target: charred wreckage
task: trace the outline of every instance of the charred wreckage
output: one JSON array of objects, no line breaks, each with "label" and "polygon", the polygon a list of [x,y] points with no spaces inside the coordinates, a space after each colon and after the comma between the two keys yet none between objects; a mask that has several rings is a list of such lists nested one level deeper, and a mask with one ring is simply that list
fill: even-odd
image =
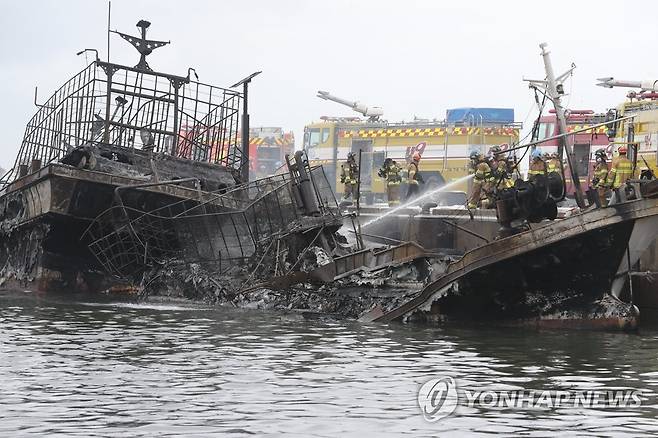
[{"label": "charred wreckage", "polygon": [[[352,271],[390,269],[414,261],[423,249],[412,242],[391,248],[364,248],[362,240],[351,245],[339,231],[344,221],[322,167],[310,167],[303,152],[288,158],[286,173],[248,182],[248,151],[243,147],[246,115],[246,85],[243,92],[201,83],[192,67],[185,76],[153,71],[145,57],[166,42],[146,39],[147,20],[137,22],[141,38],[115,32],[138,49],[141,60],[133,67],[97,59],[63,85],[41,106],[28,124],[14,167],[3,176],[0,197],[2,283],[7,287],[29,288],[37,291],[136,293],[143,297],[155,291],[242,305],[273,300],[277,307],[303,307],[313,301],[318,309],[358,316],[376,300],[353,292],[342,297],[305,288],[296,291],[290,286],[311,281],[333,282],[335,277],[347,278]],[[418,268],[404,267],[402,276],[416,282]],[[367,282],[384,283],[381,273],[367,275]],[[288,292],[263,295],[262,287]],[[247,84],[253,75],[237,84]],[[389,300],[402,300],[396,295]]]},{"label": "charred wreckage", "polygon": [[[636,326],[637,309],[618,300],[630,267],[655,236],[658,206],[654,181],[636,184],[636,198],[603,208],[593,205],[570,217],[554,221],[556,200],[564,195],[553,179],[516,187],[498,200],[502,236],[455,257],[454,248],[430,252],[415,242],[405,241],[392,245],[366,245],[355,214],[348,214],[338,205],[322,166],[311,166],[302,151],[288,157],[283,173],[249,182],[248,157],[243,134],[247,131],[246,82],[242,92],[201,83],[192,68],[185,77],[153,71],[146,61],[146,55],[166,42],[146,40],[147,20],[138,22],[141,38],[116,32],[140,51],[140,62],[134,68],[96,59],[54,93],[29,121],[14,167],[3,176],[0,197],[0,264],[3,285],[43,291],[106,292],[142,298],[155,294],[185,297],[241,307],[271,308],[326,313],[370,321],[471,319],[565,326],[585,319],[591,326],[625,328]],[[573,259],[590,257],[598,272],[581,272]],[[520,229],[513,222],[541,222],[537,225]]]}]

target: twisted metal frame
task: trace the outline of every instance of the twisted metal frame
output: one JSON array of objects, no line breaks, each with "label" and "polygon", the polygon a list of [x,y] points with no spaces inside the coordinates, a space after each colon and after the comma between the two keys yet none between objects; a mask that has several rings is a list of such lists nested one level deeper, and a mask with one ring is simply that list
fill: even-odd
[{"label": "twisted metal frame", "polygon": [[[117,189],[117,203],[96,218],[83,235],[91,251],[106,271],[124,278],[134,278],[150,267],[172,259],[178,259],[190,263],[210,264],[219,269],[224,266],[243,262],[279,238],[295,229],[303,215],[302,208],[298,203],[289,174],[281,174],[237,186],[225,193],[215,194],[200,192],[198,199],[181,199],[149,211],[145,211],[125,203]],[[321,213],[313,222],[317,226],[339,217],[338,206],[324,171],[320,165],[310,169]],[[137,190],[126,186],[124,190]]]},{"label": "twisted metal frame", "polygon": [[172,156],[182,159],[220,164],[238,170],[242,164],[238,125],[243,96],[239,92],[193,81],[189,78],[130,67],[96,60],[60,87],[39,109],[27,125],[21,147],[12,168],[0,179],[1,183],[8,184],[20,176],[19,165],[29,166],[35,160],[42,166],[60,159],[76,147],[93,144],[105,144],[129,150],[140,149]]}]

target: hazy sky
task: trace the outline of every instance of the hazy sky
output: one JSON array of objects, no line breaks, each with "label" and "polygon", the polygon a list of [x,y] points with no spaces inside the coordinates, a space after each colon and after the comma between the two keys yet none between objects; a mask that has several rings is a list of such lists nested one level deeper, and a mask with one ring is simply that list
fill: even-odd
[{"label": "hazy sky", "polygon": [[[148,57],[152,68],[185,76],[189,65],[195,68],[203,82],[226,87],[257,69],[264,71],[250,87],[250,109],[252,126],[281,126],[294,131],[299,145],[305,124],[324,115],[351,115],[350,109],[314,97],[319,88],[343,97],[383,107],[388,121],[410,120],[414,117],[443,118],[447,108],[466,106],[514,107],[517,120],[529,124],[534,114],[525,119],[534,104],[522,77],[539,78],[544,76],[538,43],[549,42],[556,73],[562,73],[573,61],[578,65],[572,83],[566,82],[571,95],[564,100],[573,109],[589,108],[602,111],[621,102],[628,90],[595,88],[595,78],[606,76],[635,80],[658,78],[658,64],[655,59],[658,33],[650,18],[655,2],[585,1],[416,1],[412,0],[334,1],[255,0],[229,1],[162,1],[112,0],[112,29],[137,35],[136,21],[143,18],[152,22],[148,37],[173,42]],[[33,104],[34,85],[39,85],[39,99],[42,103],[56,88],[86,65],[85,57],[74,54],[84,48],[98,48],[104,60],[106,55],[107,0],[0,1],[1,121],[3,136],[0,166],[11,167],[27,122],[37,109]],[[111,42],[112,62],[135,65],[139,55],[129,44],[113,34]]]}]

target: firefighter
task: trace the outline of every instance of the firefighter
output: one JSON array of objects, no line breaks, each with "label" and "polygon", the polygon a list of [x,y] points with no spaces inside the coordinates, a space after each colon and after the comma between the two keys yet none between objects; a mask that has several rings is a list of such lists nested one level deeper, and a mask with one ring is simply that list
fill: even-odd
[{"label": "firefighter", "polygon": [[541,150],[537,149],[533,150],[531,154],[531,162],[529,166],[528,175],[528,180],[530,181],[534,180],[537,175],[546,175],[547,170],[547,166],[545,162],[542,158]]},{"label": "firefighter", "polygon": [[357,188],[359,171],[354,152],[349,152],[347,158],[347,162],[345,165],[341,165],[341,177],[340,181],[344,184],[344,190],[343,199],[345,200],[350,197],[355,198]]},{"label": "firefighter", "polygon": [[596,163],[594,167],[594,176],[591,183],[592,188],[596,189],[602,206],[607,205],[606,190],[607,192],[606,183],[609,172],[607,162],[607,155],[605,149],[598,149],[595,153]]},{"label": "firefighter", "polygon": [[400,186],[402,179],[400,174],[401,170],[400,166],[396,162],[396,161],[390,158],[386,158],[382,167],[377,174],[386,181],[387,189],[387,196],[389,207],[394,207],[400,204]]},{"label": "firefighter", "polygon": [[613,189],[619,189],[628,179],[632,178],[633,169],[632,168],[632,162],[627,157],[627,147],[623,145],[618,148],[619,156],[615,159],[613,159],[610,171],[608,173],[606,181],[607,186]]},{"label": "firefighter", "polygon": [[472,190],[468,203],[468,209],[474,209],[488,202],[487,195],[488,187],[491,181],[492,175],[491,168],[483,156],[477,150],[470,153],[470,159],[475,170],[474,175]]},{"label": "firefighter", "polygon": [[547,173],[551,173],[554,172],[559,173],[561,172],[560,165],[560,161],[559,156],[557,152],[555,152],[551,154],[548,162],[547,163]]},{"label": "firefighter", "polygon": [[494,146],[489,150],[493,160],[492,165],[493,187],[491,188],[504,189],[511,188],[514,183],[511,177],[511,173],[508,171],[510,166],[504,153],[499,146]]},{"label": "firefighter", "polygon": [[414,152],[413,156],[411,161],[407,167],[408,181],[408,189],[406,197],[407,201],[408,200],[418,195],[420,190],[419,188],[419,184],[422,180],[422,179],[419,173],[419,163],[421,156],[419,152]]}]

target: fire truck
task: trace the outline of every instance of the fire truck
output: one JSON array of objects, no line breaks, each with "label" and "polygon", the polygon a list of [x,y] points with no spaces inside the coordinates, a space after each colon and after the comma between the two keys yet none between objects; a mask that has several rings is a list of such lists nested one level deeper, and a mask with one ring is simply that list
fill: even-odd
[{"label": "fire truck", "polygon": [[[595,163],[595,152],[599,149],[607,149],[610,158],[612,153],[607,134],[607,126],[602,126],[576,133],[568,137],[568,141],[573,145],[576,166],[580,180],[582,190],[587,191],[593,177],[593,170]],[[588,128],[588,126],[602,123],[606,121],[607,114],[596,113],[591,110],[571,110],[566,114],[567,132],[580,131]],[[550,110],[548,115],[540,117],[536,138],[539,141],[555,136],[559,134],[555,110]],[[555,153],[558,149],[557,139],[544,141],[539,147],[542,153]],[[565,171],[566,188],[568,193],[573,193],[574,189],[569,173]]]},{"label": "fire truck", "polygon": [[[408,161],[415,151],[421,153],[420,170],[427,187],[441,185],[467,175],[469,156],[473,150],[486,154],[493,145],[505,147],[518,143],[522,124],[514,122],[514,110],[506,108],[460,108],[448,110],[444,120],[415,119],[409,122],[391,123],[381,119],[383,112],[380,108],[367,106],[361,103],[344,100],[324,91],[318,91],[318,97],[345,105],[365,117],[321,117],[319,121],[308,124],[305,128],[303,146],[312,164],[322,164],[337,195],[343,194],[343,186],[340,182],[340,166],[345,163],[349,151],[361,156],[361,177],[360,181],[362,197],[367,203],[385,201],[386,197],[385,182],[377,176],[377,171],[387,157],[394,160],[405,169]],[[456,186],[455,190],[468,190],[465,182],[461,188]]]},{"label": "fire truck", "polygon": [[638,81],[619,80],[609,77],[600,79],[597,85],[607,88],[619,87],[636,88],[627,94],[628,99],[616,108],[608,111],[608,120],[634,115],[634,118],[617,122],[608,126],[608,135],[612,141],[609,150],[609,154],[620,145],[624,144],[628,145],[628,157],[634,163],[634,167],[640,171],[646,169],[651,170],[655,175],[658,169],[658,80]]},{"label": "fire truck", "polygon": [[294,153],[294,136],[293,132],[284,132],[282,128],[278,127],[255,127],[250,129],[250,142],[249,146],[250,166],[250,179],[256,179],[268,176],[274,174],[285,162],[285,155]]}]

